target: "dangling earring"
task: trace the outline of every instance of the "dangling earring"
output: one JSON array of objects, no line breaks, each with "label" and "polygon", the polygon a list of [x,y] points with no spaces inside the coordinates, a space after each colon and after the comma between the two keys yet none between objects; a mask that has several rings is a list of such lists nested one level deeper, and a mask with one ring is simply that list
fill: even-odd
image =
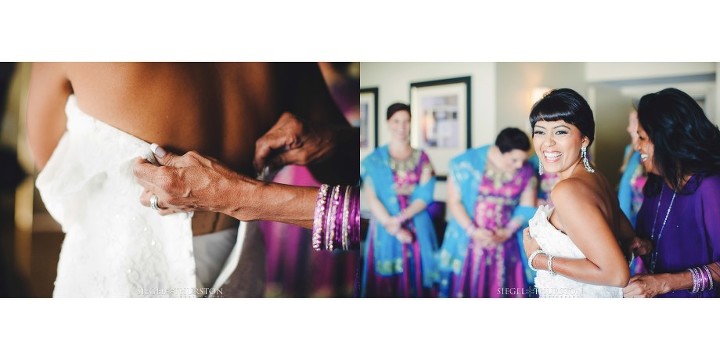
[{"label": "dangling earring", "polygon": [[586,147],[582,147],[581,150],[581,158],[582,156],[584,166],[587,172],[592,173],[596,172],[595,171],[591,166],[588,160],[587,155]]},{"label": "dangling earring", "polygon": [[538,163],[539,165],[538,171],[539,175],[543,175],[544,171],[543,172],[543,167],[541,162]]}]

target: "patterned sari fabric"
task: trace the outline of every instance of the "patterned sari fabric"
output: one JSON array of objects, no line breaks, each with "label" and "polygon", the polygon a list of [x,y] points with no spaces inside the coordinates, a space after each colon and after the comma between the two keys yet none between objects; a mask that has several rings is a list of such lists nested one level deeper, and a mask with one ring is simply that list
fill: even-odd
[{"label": "patterned sari fabric", "polygon": [[[426,297],[434,295],[433,284],[437,277],[436,264],[434,259],[437,248],[437,239],[432,222],[426,209],[401,225],[413,235],[413,242],[404,245],[395,237],[389,234],[376,219],[372,218],[365,247],[361,297]],[[409,161],[397,162],[390,157],[387,146],[382,146],[364,159],[361,166],[361,176],[365,186],[372,186],[378,198],[391,216],[396,216],[418,198],[427,204],[432,203],[435,181],[434,175],[425,183],[420,183],[423,172],[433,172],[427,154],[420,150],[415,150]]]},{"label": "patterned sari fabric", "polygon": [[[441,272],[440,295],[446,297],[525,297],[531,292],[526,289],[527,283],[521,246],[516,234],[511,235],[510,239],[494,247],[484,248],[475,245],[455,219],[451,219],[445,234],[440,254],[440,268]],[[531,165],[526,163],[520,170],[510,176],[492,173],[485,165],[489,146],[471,150],[455,158],[451,163],[451,172],[456,186],[460,192],[463,205],[474,221],[476,226],[493,231],[506,227],[511,219],[515,218],[525,224],[535,211],[534,207],[519,206],[519,200],[523,191],[531,180],[535,184],[534,170]]]}]

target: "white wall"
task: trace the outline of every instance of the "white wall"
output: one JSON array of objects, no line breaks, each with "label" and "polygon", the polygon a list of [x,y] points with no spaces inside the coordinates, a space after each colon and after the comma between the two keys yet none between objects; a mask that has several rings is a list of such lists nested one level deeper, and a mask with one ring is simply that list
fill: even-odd
[{"label": "white wall", "polygon": [[[472,147],[476,147],[494,140],[497,131],[496,110],[496,91],[495,87],[496,63],[360,63],[360,88],[379,87],[378,114],[378,145],[386,144],[389,140],[388,131],[386,125],[385,111],[389,105],[395,102],[401,102],[410,103],[410,83],[428,81],[467,76],[471,76],[471,97]],[[435,199],[445,199],[446,187],[444,182],[438,182],[435,191]],[[367,210],[367,203],[362,193],[361,202],[361,209]]]},{"label": "white wall", "polygon": [[466,76],[471,76],[471,102],[473,141],[473,147],[487,142],[494,139],[495,125],[495,63],[360,63],[360,88],[373,87],[379,87],[379,117],[378,121],[379,145],[386,144],[389,140],[385,119],[385,112],[388,106],[395,102],[402,102],[409,103],[410,89],[410,84],[416,82],[427,81]]},{"label": "white wall", "polygon": [[588,82],[609,81],[648,78],[656,78],[705,74],[716,72],[717,63],[669,63],[665,62],[653,63],[641,63],[586,63],[586,79]]},{"label": "white wall", "polygon": [[694,63],[586,63],[586,77],[589,84],[601,84],[618,87],[624,95],[636,100],[645,94],[658,91],[664,88],[673,87],[680,89],[695,98],[704,98],[704,108],[708,117],[717,123],[717,117],[720,113],[717,88],[718,88],[718,80],[716,75],[715,80],[701,80],[691,77],[699,75],[717,74],[720,67],[718,63],[692,62]]},{"label": "white wall", "polygon": [[509,126],[520,128],[530,133],[528,118],[533,102],[533,90],[540,88],[571,88],[577,91],[583,96],[587,96],[587,85],[585,79],[585,68],[584,63],[497,63],[497,117],[498,131]]}]

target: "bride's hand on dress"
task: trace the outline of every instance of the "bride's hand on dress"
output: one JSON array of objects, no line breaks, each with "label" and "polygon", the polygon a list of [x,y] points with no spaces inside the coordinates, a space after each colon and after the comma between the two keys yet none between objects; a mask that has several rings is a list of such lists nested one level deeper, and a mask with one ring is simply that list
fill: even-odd
[{"label": "bride's hand on dress", "polygon": [[529,232],[529,228],[525,228],[523,232],[523,244],[526,255],[529,256],[534,252],[539,249],[540,249],[540,247],[536,240],[531,236]]},{"label": "bride's hand on dress", "polygon": [[637,275],[630,278],[628,285],[623,290],[623,297],[628,298],[638,297],[641,298],[648,298],[663,294],[670,291],[667,284],[667,281],[664,281],[663,274],[651,275],[647,274]]}]

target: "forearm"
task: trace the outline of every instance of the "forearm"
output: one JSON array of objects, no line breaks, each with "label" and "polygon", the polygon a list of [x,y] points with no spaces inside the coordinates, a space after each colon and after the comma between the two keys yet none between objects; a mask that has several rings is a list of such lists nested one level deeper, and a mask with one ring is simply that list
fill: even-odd
[{"label": "forearm", "polygon": [[[608,269],[601,268],[587,259],[574,259],[558,257],[553,257],[552,266],[553,272],[580,282],[598,285],[612,286],[621,287],[626,286],[629,275],[629,269],[626,267],[608,267]],[[548,255],[544,254],[539,254],[533,260],[532,265],[535,269],[542,270],[549,270]]]},{"label": "forearm", "polygon": [[521,217],[516,217],[514,218],[513,218],[506,224],[505,229],[507,229],[510,234],[513,234],[518,231],[523,224],[523,218]]},{"label": "forearm", "polygon": [[427,205],[423,200],[416,199],[406,208],[402,210],[400,216],[403,220],[407,220],[412,219],[416,215],[425,209],[426,209]]},{"label": "forearm", "polygon": [[452,215],[461,227],[465,229],[469,226],[474,224],[474,222],[464,209],[463,205],[459,202],[454,202],[448,201],[447,205]]},{"label": "forearm", "polygon": [[372,194],[368,194],[368,200],[370,204],[370,209],[372,214],[380,223],[384,225],[390,220],[391,216],[387,210],[381,202]]},{"label": "forearm", "polygon": [[670,273],[658,274],[657,278],[662,285],[662,289],[661,293],[665,293],[678,290],[696,290],[701,291],[710,288],[710,286],[715,287],[715,284],[720,282],[720,264],[714,262],[704,266],[700,266],[677,273]]},{"label": "forearm", "polygon": [[244,221],[263,220],[280,222],[297,225],[308,229],[312,229],[315,204],[319,188],[294,186],[274,183],[267,183],[248,178],[243,178],[232,182],[231,188],[224,194],[229,194],[233,200],[222,212]]}]

